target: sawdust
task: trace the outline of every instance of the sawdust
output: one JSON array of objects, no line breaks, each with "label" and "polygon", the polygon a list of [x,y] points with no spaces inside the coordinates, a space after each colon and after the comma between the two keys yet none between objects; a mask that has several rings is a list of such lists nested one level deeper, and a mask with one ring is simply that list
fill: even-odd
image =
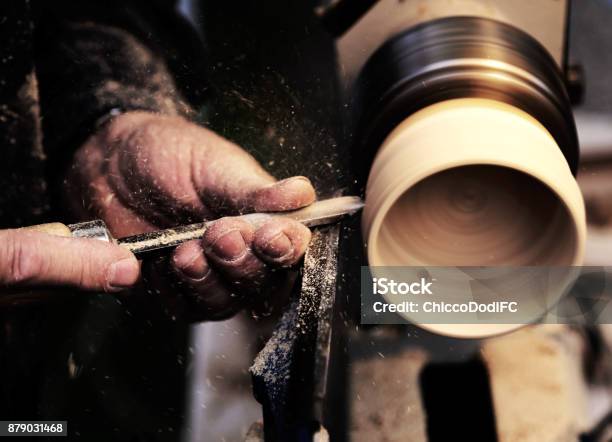
[{"label": "sawdust", "polygon": [[257,356],[249,370],[252,375],[262,379],[266,385],[272,385],[280,379],[284,380],[288,380],[290,373],[291,358],[293,347],[296,337],[296,330],[294,326],[297,316],[297,301],[294,301],[283,315],[279,323],[272,336]]},{"label": "sawdust", "polygon": [[[302,281],[302,295],[300,305],[300,314],[296,326],[298,332],[303,333],[307,332],[315,325],[309,319],[318,317],[320,312],[324,310],[332,300],[332,292],[329,290],[321,290],[321,288],[328,288],[334,286],[336,282],[336,274],[337,268],[335,264],[327,262],[326,257],[318,253],[309,253],[305,256],[304,269],[314,269],[310,272],[305,271]],[[322,247],[326,246],[318,242],[315,246]]]},{"label": "sawdust", "polygon": [[[273,334],[250,368],[256,398],[262,403],[266,414],[273,416],[273,421],[286,422],[294,409],[302,407],[301,400],[312,401],[315,415],[319,415],[317,401],[324,397],[327,383],[327,364],[331,339],[331,321],[333,302],[335,298],[339,225],[334,225],[315,231],[305,257],[301,290],[298,297],[292,301]],[[312,387],[303,381],[310,382],[308,376],[304,379],[304,370],[308,371],[312,370]],[[315,440],[329,440],[324,430]],[[296,397],[296,389],[301,392],[298,396],[307,397]]]},{"label": "sawdust", "polygon": [[317,230],[314,234],[304,259],[304,269],[299,307],[299,313],[296,328],[298,333],[305,334],[312,332],[317,325],[322,315],[330,312],[335,294],[338,269],[337,252],[339,237],[338,226],[331,226],[326,228]]}]

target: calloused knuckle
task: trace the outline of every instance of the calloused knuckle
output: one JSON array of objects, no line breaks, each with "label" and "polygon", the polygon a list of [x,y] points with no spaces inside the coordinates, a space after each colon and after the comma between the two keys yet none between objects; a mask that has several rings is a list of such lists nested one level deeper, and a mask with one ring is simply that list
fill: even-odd
[{"label": "calloused knuckle", "polygon": [[37,277],[42,272],[44,265],[44,260],[40,254],[36,252],[36,248],[26,240],[21,239],[18,234],[10,234],[7,243],[7,258],[9,273],[7,276],[7,282],[16,284],[25,283]]},{"label": "calloused knuckle", "polygon": [[75,270],[75,281],[79,287],[90,288],[101,287],[105,292],[109,291],[110,287],[106,278],[109,266],[99,267],[90,260],[86,259],[80,263],[80,264]]},{"label": "calloused knuckle", "polygon": [[225,233],[232,228],[232,217],[223,217],[214,222],[209,228],[207,228],[203,236],[204,243],[209,244],[213,242]]}]

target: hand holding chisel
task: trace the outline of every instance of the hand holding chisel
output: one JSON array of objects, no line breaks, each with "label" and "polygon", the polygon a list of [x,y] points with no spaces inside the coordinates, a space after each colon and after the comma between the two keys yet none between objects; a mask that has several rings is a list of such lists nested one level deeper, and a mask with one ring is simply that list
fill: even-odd
[{"label": "hand holding chisel", "polygon": [[[25,228],[61,236],[76,237],[97,239],[118,244],[134,253],[137,257],[141,257],[147,253],[156,250],[175,247],[187,241],[202,238],[208,227],[212,225],[216,220],[208,221],[115,239],[101,219],[69,225],[59,223],[49,223]],[[348,196],[334,198],[316,202],[302,209],[287,212],[257,213],[242,215],[241,219],[250,223],[256,228],[272,218],[277,217],[294,220],[309,228],[337,222],[343,217],[358,212],[364,205],[359,197]]]},{"label": "hand holding chisel", "polygon": [[[92,252],[91,261],[103,264],[109,253],[116,253],[114,248],[104,247],[102,243],[112,243],[126,249],[126,257],[128,250],[141,259],[149,252],[173,248],[179,245],[192,240],[202,238],[208,228],[214,224],[215,220],[193,224],[116,239],[111,234],[102,219],[86,222],[68,225],[60,223],[52,223],[22,228],[21,230],[43,232],[53,235],[46,235],[38,238],[38,244],[44,247],[59,247],[59,251],[55,252],[60,259],[68,252],[59,244],[60,238],[54,239],[52,237],[64,237],[85,238],[99,240],[88,243],[88,249]],[[241,216],[240,220],[250,223],[255,229],[273,218],[289,219],[300,223],[308,227],[314,227],[327,224],[335,223],[343,217],[359,211],[363,205],[359,197],[341,197],[320,201],[301,209],[287,212],[267,213],[254,213]],[[86,278],[81,281],[82,288],[114,291],[113,287],[104,282],[97,283],[93,273],[91,278]],[[72,285],[70,274],[56,274],[58,282],[64,281],[68,285]],[[5,292],[2,300],[20,299],[20,296],[8,296]],[[38,284],[45,281],[46,276],[41,275],[40,280],[34,278],[33,282]],[[38,298],[37,294],[29,292],[28,296]],[[4,281],[0,273],[0,282]]]}]

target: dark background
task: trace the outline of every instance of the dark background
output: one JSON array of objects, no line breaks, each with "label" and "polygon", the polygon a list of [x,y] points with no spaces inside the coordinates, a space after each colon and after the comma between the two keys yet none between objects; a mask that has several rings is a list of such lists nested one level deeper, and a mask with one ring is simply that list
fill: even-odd
[{"label": "dark background", "polygon": [[[128,304],[107,295],[90,297],[62,305],[3,314],[13,317],[4,322],[3,336],[12,351],[0,356],[4,376],[1,402],[21,405],[4,411],[7,418],[68,420],[71,437],[89,441],[173,441],[178,439],[183,421],[187,324],[152,314],[145,306],[147,299],[136,300]],[[311,2],[268,1],[210,1],[203,5],[205,38],[210,54],[209,65],[211,100],[201,111],[203,121],[222,134],[248,149],[274,174],[281,178],[297,174],[309,176],[322,197],[354,183],[348,165],[348,150],[341,131],[341,104],[337,95],[332,40],[315,25],[310,14]],[[612,94],[609,81],[612,68],[612,0],[574,0],[570,27],[570,61],[582,63],[586,76],[586,91],[583,109],[594,111],[612,111]],[[28,315],[28,323],[16,320],[21,315]],[[351,256],[353,264],[361,258]]]}]

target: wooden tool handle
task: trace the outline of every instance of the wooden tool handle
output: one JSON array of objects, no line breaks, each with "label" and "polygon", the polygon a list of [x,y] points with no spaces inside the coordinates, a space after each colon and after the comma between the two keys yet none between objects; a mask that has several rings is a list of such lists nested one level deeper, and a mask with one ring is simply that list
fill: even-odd
[{"label": "wooden tool handle", "polygon": [[36,231],[45,233],[57,236],[70,237],[72,236],[72,232],[68,226],[62,223],[56,222],[51,223],[47,223],[20,228],[24,230]]}]

